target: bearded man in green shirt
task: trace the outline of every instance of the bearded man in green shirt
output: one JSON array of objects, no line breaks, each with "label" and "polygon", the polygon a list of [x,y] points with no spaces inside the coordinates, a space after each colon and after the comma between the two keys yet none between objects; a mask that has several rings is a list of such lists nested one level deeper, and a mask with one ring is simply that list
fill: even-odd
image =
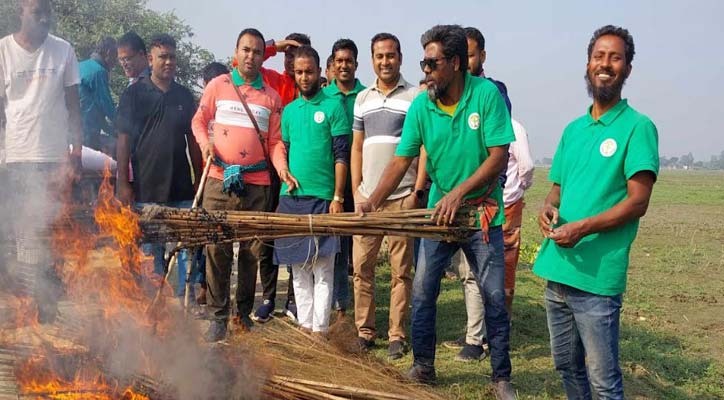
[{"label": "bearded man in green shirt", "polygon": [[658,137],[656,128],[650,119],[634,110],[621,95],[622,88],[632,69],[632,61],[635,53],[633,38],[626,29],[609,25],[596,30],[589,44],[586,79],[593,104],[585,115],[577,119],[566,127],[553,160],[550,176],[553,185],[539,214],[539,226],[545,238],[534,266],[534,273],[548,280],[545,299],[554,363],[562,378],[564,388],[569,399],[592,399],[592,389],[599,399],[624,399],[622,376],[618,362],[619,321],[631,245],[636,235],[640,218],[646,213],[653,186],[659,169]]},{"label": "bearded man in green shirt", "polygon": [[436,339],[435,327],[437,298],[443,273],[457,249],[462,249],[484,297],[485,323],[490,347],[491,375],[497,399],[515,399],[515,394],[510,382],[512,370],[509,353],[509,317],[505,307],[504,282],[503,236],[501,226],[504,221],[502,191],[497,177],[506,165],[508,145],[514,138],[510,117],[504,101],[496,86],[486,79],[471,76],[467,71],[467,38],[462,27],[455,25],[438,25],[425,32],[420,39],[425,53],[420,65],[425,75],[427,92],[416,97],[407,111],[400,142],[379,183],[366,202],[357,205],[359,213],[377,209],[397,187],[414,159],[424,146],[427,156],[426,169],[432,181],[428,207],[435,208],[433,215],[438,224],[448,224],[463,205],[477,207],[480,221],[479,228],[463,241],[453,243],[427,239],[421,240],[413,286],[411,328],[411,341],[414,359],[408,378],[424,383],[432,383],[436,378],[434,366]]}]

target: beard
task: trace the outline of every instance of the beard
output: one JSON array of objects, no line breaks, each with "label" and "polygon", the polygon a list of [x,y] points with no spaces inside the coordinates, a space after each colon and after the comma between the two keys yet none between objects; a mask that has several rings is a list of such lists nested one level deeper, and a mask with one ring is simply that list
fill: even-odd
[{"label": "beard", "polygon": [[321,85],[321,84],[318,80],[314,85],[310,86],[308,90],[303,90],[300,86],[299,89],[300,93],[306,98],[310,98],[317,94],[319,92]]},{"label": "beard", "polygon": [[445,95],[447,91],[447,86],[443,87],[433,82],[429,82],[431,83],[427,83],[427,94],[429,99],[433,102],[435,102]]},{"label": "beard", "polygon": [[471,75],[477,77],[481,75],[483,71],[483,65],[484,64],[480,63],[476,65],[475,66],[471,65]]},{"label": "beard", "polygon": [[[587,70],[584,76],[587,86],[587,91],[590,97],[594,99],[597,102],[605,104],[609,103],[620,96],[627,77],[623,77],[619,80],[614,81],[610,85],[598,87],[594,85],[591,79],[591,75]],[[611,70],[603,70],[611,76],[615,73]]]}]

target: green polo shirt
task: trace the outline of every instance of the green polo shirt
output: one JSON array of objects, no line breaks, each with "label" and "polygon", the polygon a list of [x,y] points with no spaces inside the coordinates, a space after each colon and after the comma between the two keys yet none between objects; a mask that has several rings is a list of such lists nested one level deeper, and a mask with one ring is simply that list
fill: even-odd
[{"label": "green polo shirt", "polygon": [[[602,213],[619,203],[627,197],[627,181],[637,172],[650,171],[658,175],[659,165],[658,140],[657,129],[650,119],[631,108],[624,98],[596,121],[591,117],[590,112],[574,121],[566,127],[554,157],[549,179],[561,187],[561,193],[559,225],[576,221]],[[639,222],[635,220],[607,231],[585,236],[574,248],[561,248],[548,238],[544,240],[534,266],[534,272],[543,278],[595,294],[609,296],[617,295],[625,292],[630,247],[637,233]]]},{"label": "green polo shirt", "polygon": [[[428,154],[426,169],[433,183],[429,197],[428,207],[433,207],[446,194],[470,177],[483,163],[489,156],[488,147],[507,145],[515,140],[510,118],[505,103],[496,86],[487,79],[478,78],[466,73],[463,93],[452,116],[443,111],[423,93],[417,96],[410,106],[404,123],[401,140],[396,150],[396,155],[404,157],[418,157],[422,144]],[[496,186],[490,197],[496,200],[499,206],[499,211],[491,222],[490,226],[502,225],[505,221],[503,210],[502,192],[496,176],[495,182]],[[465,195],[466,199],[481,198],[489,188],[483,187]]]},{"label": "green polo shirt", "polygon": [[[291,195],[298,196],[310,196],[332,201],[334,195],[335,177],[335,162],[333,150],[333,136],[349,135],[350,131],[344,108],[339,101],[326,95],[322,90],[311,99],[307,100],[301,96],[286,106],[283,111],[281,124],[282,140],[290,144],[289,153],[289,169],[292,175],[298,180],[300,187],[292,191]],[[280,195],[287,196],[287,185],[282,183]]]},{"label": "green polo shirt", "polygon": [[[237,86],[241,86],[248,83],[244,79],[235,67],[231,72],[233,84]],[[255,79],[248,84],[252,87],[259,90],[263,88],[263,80],[260,72]]]},{"label": "green polo shirt", "polygon": [[352,90],[345,94],[338,88],[336,79],[322,90],[330,97],[337,98],[341,100],[344,106],[348,118],[350,137],[350,145],[351,143],[352,135],[351,135],[354,116],[354,105],[358,94],[366,88],[358,79],[355,79],[355,85]]}]

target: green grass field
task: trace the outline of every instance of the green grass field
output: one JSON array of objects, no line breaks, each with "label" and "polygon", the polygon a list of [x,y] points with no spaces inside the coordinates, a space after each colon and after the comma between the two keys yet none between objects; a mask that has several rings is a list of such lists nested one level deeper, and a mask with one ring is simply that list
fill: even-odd
[{"label": "green grass field", "polygon": [[[632,399],[724,399],[724,172],[664,171],[659,177],[647,215],[642,220],[638,237],[632,249],[628,288],[624,300],[621,339],[621,365],[624,372],[626,396]],[[522,399],[553,399],[564,398],[559,377],[554,369],[550,353],[544,306],[542,301],[544,282],[529,270],[541,240],[535,220],[536,213],[549,189],[546,170],[537,170],[535,185],[526,195],[521,262],[518,269],[511,341],[514,385]],[[455,351],[438,346],[436,365],[440,391],[453,399],[483,399],[494,398],[489,382],[490,370],[489,361],[468,364],[454,361]],[[438,343],[454,339],[464,332],[465,314],[461,285],[456,281],[444,280],[438,304]],[[377,290],[377,332],[386,333],[389,292],[389,267],[383,264],[378,269]],[[411,354],[394,364],[405,370],[411,365]],[[380,357],[386,357],[386,342],[378,340]]]}]

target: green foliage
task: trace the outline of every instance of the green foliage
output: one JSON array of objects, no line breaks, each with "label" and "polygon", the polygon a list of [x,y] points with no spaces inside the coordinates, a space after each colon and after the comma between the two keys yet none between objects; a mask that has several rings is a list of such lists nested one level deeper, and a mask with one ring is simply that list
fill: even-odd
[{"label": "green foliage", "polygon": [[[73,45],[80,60],[87,59],[100,39],[107,36],[118,38],[129,30],[135,30],[145,41],[155,34],[166,33],[174,37],[177,41],[178,66],[177,81],[199,94],[202,87],[200,81],[201,69],[210,62],[214,61],[214,55],[207,50],[191,42],[194,34],[192,28],[172,13],[163,13],[148,9],[146,0],[53,0],[55,23],[54,34],[68,40]],[[16,0],[0,0],[0,37],[17,30],[19,26],[16,9]],[[128,82],[119,66],[112,72],[112,90],[116,96],[121,95]]]}]

